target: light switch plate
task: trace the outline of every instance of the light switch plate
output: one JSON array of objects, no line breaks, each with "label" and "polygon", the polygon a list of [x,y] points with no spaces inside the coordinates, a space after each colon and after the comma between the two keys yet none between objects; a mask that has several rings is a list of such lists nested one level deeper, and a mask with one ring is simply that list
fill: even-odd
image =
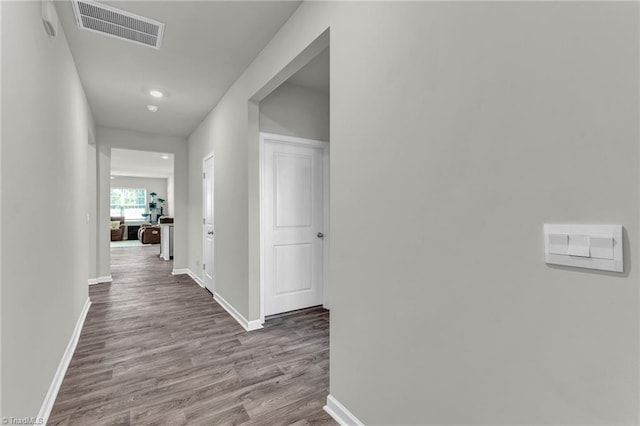
[{"label": "light switch plate", "polygon": [[605,259],[614,259],[614,241],[612,237],[592,237],[590,240],[590,249],[591,257]]},{"label": "light switch plate", "polygon": [[569,237],[569,245],[567,253],[570,256],[590,257],[590,239],[588,235],[570,234]]},{"label": "light switch plate", "polygon": [[571,224],[544,224],[545,263],[552,264],[618,272],[624,272],[623,257],[622,225],[593,225]]},{"label": "light switch plate", "polygon": [[569,236],[566,234],[547,234],[548,242],[548,252],[552,254],[564,255],[568,255],[569,240]]}]

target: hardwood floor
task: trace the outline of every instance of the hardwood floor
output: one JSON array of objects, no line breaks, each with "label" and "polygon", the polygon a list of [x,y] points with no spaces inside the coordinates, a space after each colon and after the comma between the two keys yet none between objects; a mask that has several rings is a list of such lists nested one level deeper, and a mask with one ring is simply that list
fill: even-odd
[{"label": "hardwood floor", "polygon": [[112,248],[112,283],[90,286],[91,306],[77,347],[50,416],[49,425],[174,425],[191,424],[206,425],[229,424],[280,425],[336,424],[322,409],[328,393],[329,369],[329,314],[325,309],[315,308],[269,319],[264,329],[247,333],[225,310],[212,300],[212,296],[185,275],[171,276],[172,263],[158,259],[158,247]]}]

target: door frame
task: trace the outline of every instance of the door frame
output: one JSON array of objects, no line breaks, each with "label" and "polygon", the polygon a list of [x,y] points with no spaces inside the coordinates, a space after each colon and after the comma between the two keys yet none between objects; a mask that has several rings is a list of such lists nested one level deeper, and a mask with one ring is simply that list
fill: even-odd
[{"label": "door frame", "polygon": [[265,145],[268,140],[276,139],[278,143],[285,145],[303,146],[323,149],[323,205],[324,233],[323,256],[323,307],[329,310],[329,270],[330,240],[331,236],[330,229],[330,217],[329,219],[330,208],[329,204],[330,200],[330,145],[328,141],[316,140],[312,139],[261,132],[259,134],[260,143],[259,146],[259,162],[260,198],[259,202],[260,210],[260,320],[263,325],[265,321],[265,253],[266,247],[265,228],[264,205],[265,201],[264,196],[264,160],[265,162],[264,151]]},{"label": "door frame", "polygon": [[[206,185],[204,185],[204,175],[207,160],[214,159],[214,152],[211,152],[204,156],[202,162],[202,171],[203,175],[202,188],[202,198],[201,209],[202,217],[201,232],[202,242],[201,246],[202,250],[202,254],[201,265],[205,265],[204,255],[206,252],[206,239],[204,235],[205,233],[205,220],[204,216],[205,212],[205,199]],[[202,278],[202,286],[207,289],[204,281],[205,271],[204,267],[201,266],[200,270]],[[215,209],[215,160],[214,162],[214,211]],[[214,295],[216,289],[215,276],[214,275],[212,286]],[[214,234],[213,245],[215,251],[215,232]],[[214,230],[215,228],[215,211],[213,212],[214,220]],[[215,271],[215,262],[212,266],[212,271]],[[215,252],[213,254],[215,260]]]}]

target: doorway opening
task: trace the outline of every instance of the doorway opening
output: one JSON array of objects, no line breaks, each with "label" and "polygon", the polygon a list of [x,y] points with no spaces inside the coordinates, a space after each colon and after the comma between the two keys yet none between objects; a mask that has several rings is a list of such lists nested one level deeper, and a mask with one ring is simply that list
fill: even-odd
[{"label": "doorway opening", "polygon": [[260,176],[260,323],[281,316],[285,313],[319,306],[329,309],[329,186],[330,86],[330,48],[321,37],[308,48],[313,50],[299,69],[257,102],[257,125],[260,136],[259,148]]},{"label": "doorway opening", "polygon": [[263,152],[262,206],[264,227],[262,256],[263,260],[262,310],[264,318],[296,310],[319,306],[328,307],[329,210],[329,143],[324,141],[261,133]]},{"label": "doorway opening", "polygon": [[214,241],[215,237],[214,230],[214,202],[215,198],[214,173],[214,154],[212,153],[203,158],[203,197],[202,195],[203,204],[202,208],[203,212],[202,230],[203,240],[203,260],[202,264],[203,274],[203,286],[213,295],[215,292],[214,269]]},{"label": "doorway opening", "polygon": [[133,254],[119,249],[144,248],[149,252],[154,251],[161,260],[169,262],[173,259],[173,222],[174,200],[174,155],[170,153],[144,151],[113,148],[111,152],[110,198],[111,256],[127,256]]}]

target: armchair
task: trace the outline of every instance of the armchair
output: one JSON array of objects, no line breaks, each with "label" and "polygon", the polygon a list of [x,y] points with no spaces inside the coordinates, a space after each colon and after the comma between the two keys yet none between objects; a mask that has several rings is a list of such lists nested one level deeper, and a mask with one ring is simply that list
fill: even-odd
[{"label": "armchair", "polygon": [[144,244],[157,244],[161,242],[160,226],[155,225],[145,225],[140,227],[138,231],[138,239]]},{"label": "armchair", "polygon": [[119,241],[123,240],[123,238],[125,230],[125,218],[123,217],[113,217],[112,215],[111,220],[111,221],[113,225],[113,222],[118,222],[120,223],[119,227],[115,228],[112,225],[111,232],[111,241]]}]

